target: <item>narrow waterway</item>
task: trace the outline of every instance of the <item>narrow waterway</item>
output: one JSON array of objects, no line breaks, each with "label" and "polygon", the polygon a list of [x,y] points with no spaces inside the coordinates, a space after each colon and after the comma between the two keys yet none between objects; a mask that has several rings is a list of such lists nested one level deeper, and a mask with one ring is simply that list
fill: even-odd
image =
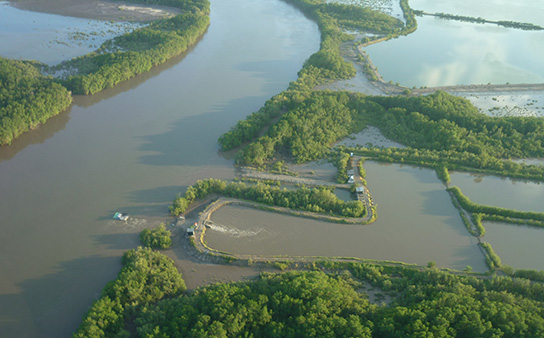
[{"label": "narrow waterway", "polygon": [[[143,228],[168,219],[168,206],[176,194],[199,179],[233,177],[233,161],[218,152],[217,138],[239,120],[262,106],[267,99],[287,88],[306,59],[319,48],[319,33],[316,25],[291,6],[279,1],[255,0],[234,0],[230,1],[212,1],[210,27],[203,39],[186,55],[134,80],[92,97],[76,97],[70,110],[17,140],[9,147],[0,148],[0,278],[0,337],[67,337],[76,329],[85,311],[107,282],[118,275],[121,253],[138,245],[137,234]],[[115,211],[128,212],[132,217],[126,224],[110,220]]]}]

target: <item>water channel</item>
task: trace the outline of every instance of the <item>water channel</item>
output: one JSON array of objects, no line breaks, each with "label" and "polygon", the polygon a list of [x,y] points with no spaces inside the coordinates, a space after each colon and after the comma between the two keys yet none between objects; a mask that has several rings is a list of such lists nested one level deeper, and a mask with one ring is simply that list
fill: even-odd
[{"label": "water channel", "polygon": [[438,179],[432,170],[408,166],[380,164],[368,160],[365,165],[369,187],[372,193],[374,202],[378,205],[378,221],[369,225],[350,225],[325,222],[257,210],[248,207],[227,205],[212,214],[212,219],[217,225],[206,232],[206,241],[210,247],[232,253],[268,255],[344,257],[352,257],[381,260],[399,261],[422,265],[434,260],[438,266],[462,270],[469,264],[475,271],[483,272],[487,269],[476,239],[469,235],[443,184]]},{"label": "water channel", "polygon": [[[234,177],[233,160],[218,151],[217,138],[239,120],[262,106],[267,99],[287,88],[289,82],[294,80],[305,59],[318,50],[320,38],[317,26],[293,7],[280,1],[253,0],[212,1],[210,29],[196,47],[184,56],[131,81],[92,97],[76,97],[70,110],[17,140],[9,147],[0,148],[0,272],[0,337],[67,337],[78,326],[85,311],[107,282],[115,278],[120,269],[120,258],[123,252],[138,245],[137,235],[140,230],[168,218],[168,206],[176,195],[198,179]],[[127,225],[110,220],[115,211],[126,211],[132,216]]]}]

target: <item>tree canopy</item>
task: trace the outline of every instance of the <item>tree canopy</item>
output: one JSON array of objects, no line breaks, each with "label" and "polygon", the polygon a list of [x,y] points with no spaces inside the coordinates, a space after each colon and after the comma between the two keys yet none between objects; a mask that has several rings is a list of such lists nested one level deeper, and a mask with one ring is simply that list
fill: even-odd
[{"label": "tree canopy", "polygon": [[[171,269],[148,268],[147,258],[154,262],[167,262],[166,257],[145,249],[128,252],[124,260],[126,264],[118,278],[106,287],[101,298],[92,307],[75,337],[101,337],[128,336],[127,327],[139,337],[334,337],[541,337],[544,333],[544,285],[524,279],[507,277],[497,277],[486,279],[457,275],[431,268],[420,271],[412,267],[384,266],[354,262],[335,262],[327,261],[308,263],[307,267],[315,271],[290,271],[278,274],[264,273],[256,280],[236,283],[220,283],[200,288],[189,294],[180,293],[184,287],[163,289],[160,293],[154,283],[169,274],[168,281],[178,280],[179,274]],[[371,303],[367,294],[370,287],[391,299],[387,303]],[[151,286],[139,287],[146,279]],[[162,282],[162,289],[169,284]]]},{"label": "tree canopy", "polygon": [[39,64],[34,62],[11,60],[0,57],[0,145],[10,144],[16,138],[25,132],[36,127],[55,115],[68,108],[72,101],[72,97],[67,89],[56,83],[50,78],[42,76],[39,70]]}]

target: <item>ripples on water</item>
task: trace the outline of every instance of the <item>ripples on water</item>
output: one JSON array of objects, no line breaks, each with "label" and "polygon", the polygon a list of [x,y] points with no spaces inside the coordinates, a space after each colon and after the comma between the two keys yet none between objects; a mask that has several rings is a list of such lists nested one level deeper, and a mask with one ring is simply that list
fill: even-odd
[{"label": "ripples on water", "polygon": [[265,228],[260,228],[256,230],[244,230],[238,229],[234,227],[215,223],[208,224],[209,230],[216,231],[227,235],[231,237],[237,238],[246,237],[252,237],[256,236],[262,232]]}]

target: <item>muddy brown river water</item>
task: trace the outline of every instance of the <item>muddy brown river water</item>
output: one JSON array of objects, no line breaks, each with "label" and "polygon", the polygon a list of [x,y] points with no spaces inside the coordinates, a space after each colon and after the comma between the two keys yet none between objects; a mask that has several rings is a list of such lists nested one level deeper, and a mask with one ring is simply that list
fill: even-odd
[{"label": "muddy brown river water", "polygon": [[[67,337],[76,329],[83,315],[105,284],[118,274],[122,252],[138,246],[137,234],[140,230],[168,219],[168,206],[176,195],[197,180],[211,177],[232,179],[234,172],[232,159],[218,152],[217,138],[239,120],[262,106],[267,99],[287,88],[289,82],[294,80],[305,59],[318,50],[320,36],[316,25],[291,6],[279,1],[253,0],[212,1],[210,28],[198,45],[186,55],[134,80],[92,97],[76,97],[70,110],[17,140],[9,147],[0,148],[0,337]],[[127,212],[132,216],[127,224],[110,219],[115,211]],[[197,269],[189,270],[184,274],[199,274]],[[191,277],[193,283],[200,279]]]}]

